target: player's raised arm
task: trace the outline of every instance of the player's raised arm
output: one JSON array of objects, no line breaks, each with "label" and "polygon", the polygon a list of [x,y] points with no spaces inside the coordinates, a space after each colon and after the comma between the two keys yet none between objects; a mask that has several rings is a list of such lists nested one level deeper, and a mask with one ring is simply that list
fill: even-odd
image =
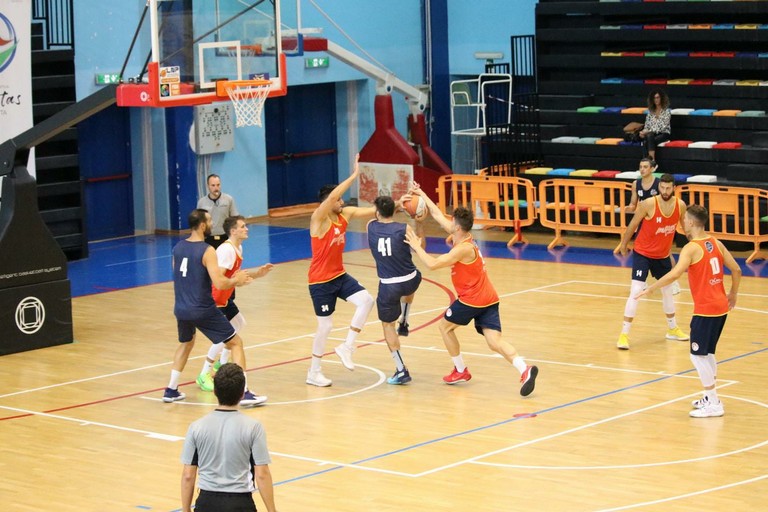
[{"label": "player's raised arm", "polygon": [[439,208],[415,182],[413,187],[409,190],[409,194],[421,196],[424,200],[430,214],[448,234],[452,233],[452,222],[446,218]]},{"label": "player's raised arm", "polygon": [[355,163],[352,172],[349,177],[336,186],[321,203],[311,216],[310,225],[310,232],[314,231],[314,227],[319,228],[322,224],[332,212],[334,208],[339,202],[344,194],[359,176],[359,153],[355,158]]}]

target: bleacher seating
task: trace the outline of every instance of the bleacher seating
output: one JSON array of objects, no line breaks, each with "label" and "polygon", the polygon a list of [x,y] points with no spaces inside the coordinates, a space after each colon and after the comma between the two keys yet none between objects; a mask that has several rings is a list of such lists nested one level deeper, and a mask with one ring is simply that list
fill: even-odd
[{"label": "bleacher seating", "polygon": [[[622,127],[631,121],[643,122],[646,96],[653,87],[663,87],[670,96],[672,110],[672,142],[659,149],[657,155],[661,170],[681,176],[714,176],[717,183],[768,188],[768,146],[753,134],[768,133],[768,52],[768,1],[570,1],[540,0],[536,7],[537,55],[544,165],[551,168],[635,170],[642,155],[641,147],[621,140]],[[557,137],[576,138],[571,145],[554,141]],[[579,177],[575,172],[568,179]]]}]

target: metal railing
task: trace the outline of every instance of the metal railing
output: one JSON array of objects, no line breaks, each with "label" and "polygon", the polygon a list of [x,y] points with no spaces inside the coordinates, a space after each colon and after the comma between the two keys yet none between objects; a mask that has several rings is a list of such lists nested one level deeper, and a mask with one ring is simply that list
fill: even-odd
[{"label": "metal railing", "polygon": [[33,22],[42,22],[45,28],[45,49],[61,49],[63,48],[74,49],[74,29],[73,0],[33,0],[32,5],[32,18]]}]

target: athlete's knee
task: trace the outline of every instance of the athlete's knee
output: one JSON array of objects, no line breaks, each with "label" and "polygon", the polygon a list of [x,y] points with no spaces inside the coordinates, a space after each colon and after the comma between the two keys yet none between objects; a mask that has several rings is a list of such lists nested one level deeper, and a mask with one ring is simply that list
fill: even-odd
[{"label": "athlete's knee", "polygon": [[322,335],[327,336],[331,331],[333,327],[333,323],[332,316],[318,316],[317,319],[318,327],[317,332]]},{"label": "athlete's knee", "polygon": [[439,331],[444,334],[447,334],[455,330],[459,326],[448,321],[444,318],[439,322],[438,327]]},{"label": "athlete's knee", "polygon": [[374,299],[370,293],[366,290],[360,290],[347,298],[346,300],[359,308],[366,308],[371,309],[375,302]]},{"label": "athlete's knee", "polygon": [[232,350],[232,349],[242,345],[242,339],[236,334],[235,336],[226,342],[224,342],[224,345],[227,349]]}]

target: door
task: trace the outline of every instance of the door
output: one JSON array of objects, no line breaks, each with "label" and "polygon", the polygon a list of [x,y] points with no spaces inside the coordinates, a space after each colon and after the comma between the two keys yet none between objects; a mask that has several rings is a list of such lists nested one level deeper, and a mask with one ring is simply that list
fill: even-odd
[{"label": "door", "polygon": [[78,124],[80,174],[84,182],[87,214],[87,232],[89,240],[99,240],[134,234],[134,229],[130,145],[130,126],[129,109],[112,106]]},{"label": "door", "polygon": [[290,87],[287,96],[268,99],[265,105],[265,115],[268,183],[268,208],[275,208],[317,202],[317,191],[324,185],[338,182],[338,168],[336,126],[335,84],[330,83]]}]

